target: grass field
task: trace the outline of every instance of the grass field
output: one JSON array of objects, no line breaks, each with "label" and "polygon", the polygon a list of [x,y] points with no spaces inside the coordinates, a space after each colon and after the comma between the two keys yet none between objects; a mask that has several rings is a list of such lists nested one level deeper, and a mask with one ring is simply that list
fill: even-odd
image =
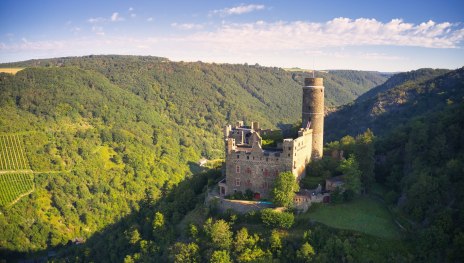
[{"label": "grass field", "polygon": [[24,69],[25,68],[0,68],[0,73],[6,73],[13,74],[13,75],[20,71]]},{"label": "grass field", "polygon": [[354,230],[371,235],[391,239],[398,239],[402,237],[397,226],[394,222],[391,215],[385,206],[378,201],[368,197],[360,197],[349,203],[347,203],[332,205],[325,205],[319,204],[313,205],[307,213],[303,216],[334,228]]}]

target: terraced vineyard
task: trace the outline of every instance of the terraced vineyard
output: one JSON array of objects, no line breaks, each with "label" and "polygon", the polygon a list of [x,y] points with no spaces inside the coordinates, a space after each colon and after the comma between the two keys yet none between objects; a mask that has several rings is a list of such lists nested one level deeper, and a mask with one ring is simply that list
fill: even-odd
[{"label": "terraced vineyard", "polygon": [[11,173],[7,174],[0,174],[0,206],[5,206],[18,199],[22,196],[29,193],[33,190],[33,177],[32,173]]},{"label": "terraced vineyard", "polygon": [[1,135],[0,138],[0,206],[6,206],[14,202],[23,196],[33,191],[34,187],[33,180],[33,175],[26,157],[20,135]]}]

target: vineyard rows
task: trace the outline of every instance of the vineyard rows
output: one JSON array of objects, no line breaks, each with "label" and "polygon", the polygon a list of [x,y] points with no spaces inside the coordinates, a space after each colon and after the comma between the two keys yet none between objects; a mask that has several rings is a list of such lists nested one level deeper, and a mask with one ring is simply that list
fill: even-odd
[{"label": "vineyard rows", "polygon": [[14,201],[23,194],[25,194],[33,190],[33,174],[29,173],[10,173],[8,174],[0,174],[0,206],[4,206],[9,204]]},{"label": "vineyard rows", "polygon": [[0,207],[3,207],[12,203],[19,199],[21,196],[30,192],[34,189],[33,176],[32,172],[25,154],[24,148],[21,141],[21,137],[15,134],[13,135],[4,135],[0,136]]},{"label": "vineyard rows", "polygon": [[26,170],[30,169],[27,159],[25,155],[24,149],[19,136],[17,135],[5,135],[0,137],[0,170],[12,171],[17,170]]}]

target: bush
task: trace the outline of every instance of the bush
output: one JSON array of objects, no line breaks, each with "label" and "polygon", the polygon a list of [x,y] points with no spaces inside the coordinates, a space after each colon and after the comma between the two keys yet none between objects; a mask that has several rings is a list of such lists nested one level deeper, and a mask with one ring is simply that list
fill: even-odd
[{"label": "bush", "polygon": [[276,228],[284,228],[288,229],[289,228],[293,225],[294,221],[294,215],[290,213],[286,212],[281,212],[275,211],[272,209],[269,208],[261,210],[261,219],[264,224],[269,227]]}]

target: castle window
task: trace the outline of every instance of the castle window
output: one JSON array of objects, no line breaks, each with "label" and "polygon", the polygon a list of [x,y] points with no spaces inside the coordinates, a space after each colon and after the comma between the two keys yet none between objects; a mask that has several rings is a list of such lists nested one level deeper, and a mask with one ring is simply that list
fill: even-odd
[{"label": "castle window", "polygon": [[290,157],[290,154],[288,154],[288,157]]},{"label": "castle window", "polygon": [[268,177],[269,176],[269,172],[268,169],[264,169],[263,174],[264,176]]},{"label": "castle window", "polygon": [[247,187],[251,187],[252,185],[251,180],[247,180],[246,185]]},{"label": "castle window", "polygon": [[266,162],[269,161],[269,158],[266,158]]},{"label": "castle window", "polygon": [[276,162],[279,161],[279,158],[276,158]]},{"label": "castle window", "polygon": [[294,168],[296,168],[296,161],[294,161]]},{"label": "castle window", "polygon": [[288,150],[291,150],[291,147],[288,147]]},{"label": "castle window", "polygon": [[254,160],[255,158],[253,155],[252,159]]},{"label": "castle window", "polygon": [[235,186],[240,186],[240,180],[241,179],[237,178],[235,180]]},{"label": "castle window", "polygon": [[249,160],[249,156],[247,156],[247,160]]},{"label": "castle window", "polygon": [[276,169],[275,171],[274,169],[274,176],[276,176],[277,177],[279,173],[280,172]]},{"label": "castle window", "polygon": [[249,167],[246,168],[246,173],[249,174],[251,174],[251,168]]},{"label": "castle window", "polygon": [[236,167],[236,173],[240,173],[240,167],[238,164]]},{"label": "castle window", "polygon": [[240,155],[237,155],[237,159],[241,158],[240,157]]}]

